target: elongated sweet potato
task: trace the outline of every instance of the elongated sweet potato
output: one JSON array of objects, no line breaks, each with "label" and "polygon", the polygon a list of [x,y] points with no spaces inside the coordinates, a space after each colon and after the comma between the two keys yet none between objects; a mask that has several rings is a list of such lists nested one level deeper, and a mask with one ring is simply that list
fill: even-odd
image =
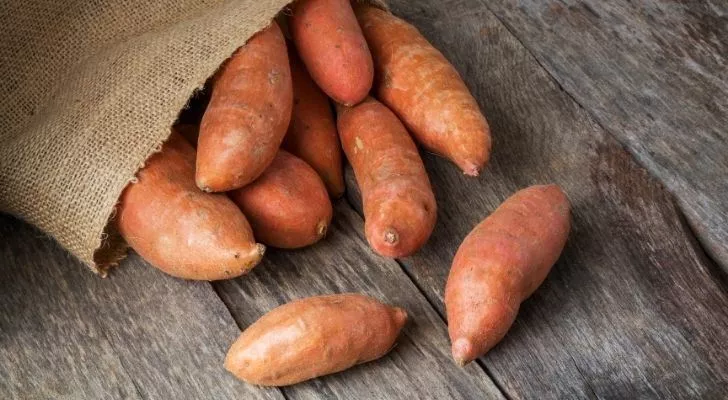
[{"label": "elongated sweet potato", "polygon": [[391,257],[405,257],[417,251],[427,240],[431,234],[436,220],[436,203],[428,177],[416,146],[403,125],[387,107],[370,97],[360,104],[352,108],[338,107],[338,128],[345,154],[351,164],[361,191],[364,211],[366,236],[373,249],[381,255]]},{"label": "elongated sweet potato", "polygon": [[334,100],[345,105],[355,105],[366,97],[372,86],[374,70],[371,54],[355,16],[349,0],[301,0],[293,4],[289,25],[293,40],[303,61],[317,84]]},{"label": "elongated sweet potato", "polygon": [[272,310],[246,329],[231,347],[225,360],[225,368],[240,379],[253,384],[268,386],[283,386],[293,384],[324,375],[342,371],[353,366],[380,358],[391,350],[400,331],[406,322],[407,314],[403,309],[385,305],[367,296],[356,294],[341,294],[307,298],[289,303]]},{"label": "elongated sweet potato", "polygon": [[324,184],[316,173],[307,163],[281,149],[272,163],[256,181],[240,189],[230,192],[229,195],[249,219],[256,239],[267,245],[280,248],[297,248],[311,245],[325,236],[332,217],[332,206]]},{"label": "elongated sweet potato", "polygon": [[173,133],[161,152],[152,156],[138,175],[138,181],[129,185],[124,191],[118,208],[117,223],[120,233],[132,248],[154,266],[171,275],[185,279],[204,280],[215,280],[231,278],[245,274],[261,260],[266,247],[255,243],[252,231],[245,217],[230,199],[222,194],[212,194],[200,192],[195,185],[194,178],[195,151],[178,133]]},{"label": "elongated sweet potato", "polygon": [[328,99],[315,84],[291,47],[289,45],[289,54],[294,92],[294,102],[291,122],[286,136],[283,143],[283,148],[307,162],[321,177],[332,197],[340,197],[344,191],[344,184],[341,149],[333,113]]},{"label": "elongated sweet potato", "polygon": [[449,158],[468,175],[477,176],[489,158],[491,143],[489,126],[478,105],[458,73],[439,51],[432,46],[413,26],[385,11],[369,6],[361,5],[356,8],[358,18],[374,59],[377,80],[374,84],[377,98],[392,109],[402,120],[418,142],[429,150]]},{"label": "elongated sweet potato", "polygon": [[292,85],[285,40],[278,26],[274,21],[271,26],[255,35],[226,62],[215,77],[210,102],[201,121],[198,143],[196,181],[200,190],[216,192],[232,190],[244,186],[257,178],[272,161],[285,135],[290,120],[292,107]]},{"label": "elongated sweet potato", "polygon": [[556,185],[529,187],[516,193],[508,199],[467,236],[456,253],[446,285],[445,300],[453,357],[458,364],[463,365],[486,353],[503,338],[515,319],[520,305],[545,279],[552,266],[557,260],[566,242],[570,228],[569,200]]}]

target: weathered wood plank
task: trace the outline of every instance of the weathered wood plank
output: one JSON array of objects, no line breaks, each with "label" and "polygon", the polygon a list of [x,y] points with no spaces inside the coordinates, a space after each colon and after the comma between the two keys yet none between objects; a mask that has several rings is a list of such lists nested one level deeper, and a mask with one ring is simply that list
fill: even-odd
[{"label": "weathered wood plank", "polygon": [[0,399],[197,399],[204,398],[227,399],[284,399],[280,391],[251,387],[237,381],[221,367],[225,352],[238,333],[235,322],[209,284],[186,282],[168,277],[145,263],[136,255],[132,255],[106,280],[94,275],[51,240],[33,228],[7,215],[0,215],[0,386]]},{"label": "weathered wood plank", "polygon": [[[417,255],[401,261],[426,295],[443,312],[442,293],[453,254],[468,231],[514,191],[530,184],[556,182],[564,188],[573,204],[573,232],[562,257],[541,289],[523,305],[516,324],[503,342],[480,361],[511,398],[722,398],[728,383],[728,300],[723,282],[715,275],[711,264],[694,241],[667,191],[639,166],[614,138],[598,126],[556,83],[519,42],[484,6],[472,1],[423,1],[414,6],[404,1],[391,1],[394,12],[413,22],[454,62],[486,111],[494,132],[494,158],[480,179],[465,178],[450,164],[429,154],[424,157],[434,185],[439,206],[439,222],[431,240]],[[347,177],[351,202],[361,210],[351,171]]]},{"label": "weathered wood plank", "polygon": [[586,108],[597,121],[629,149],[639,162],[660,179],[675,195],[692,228],[711,256],[728,272],[728,128],[728,1],[665,1],[530,0],[518,1],[498,0],[485,2],[536,57],[567,92]]},{"label": "weathered wood plank", "polygon": [[502,398],[500,392],[481,368],[476,364],[460,370],[449,358],[449,348],[445,324],[396,262],[379,257],[370,251],[362,234],[363,226],[361,218],[344,202],[338,202],[333,224],[326,239],[313,247],[297,251],[269,251],[265,260],[246,277],[214,283],[218,292],[242,327],[246,327],[272,308],[294,299],[321,294],[352,292],[366,293],[388,303],[404,307],[408,312],[410,318],[394,350],[378,361],[361,365],[346,371],[283,389],[288,398],[303,399],[331,398],[350,399],[471,399]]}]

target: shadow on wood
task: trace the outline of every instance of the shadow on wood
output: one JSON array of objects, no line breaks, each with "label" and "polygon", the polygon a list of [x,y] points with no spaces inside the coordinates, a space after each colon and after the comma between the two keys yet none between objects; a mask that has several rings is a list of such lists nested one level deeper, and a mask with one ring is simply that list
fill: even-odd
[{"label": "shadow on wood", "polygon": [[462,370],[451,361],[445,324],[395,261],[377,256],[369,249],[363,236],[362,220],[345,201],[339,201],[335,208],[336,213],[327,237],[316,246],[296,251],[283,251],[271,249],[263,262],[247,276],[232,280],[216,282],[215,287],[241,326],[246,327],[268,311],[291,300],[314,295],[351,292],[366,293],[386,303],[402,307],[409,313],[409,319],[394,350],[380,360],[360,365],[346,371],[283,389],[287,396],[298,399],[336,398],[347,399],[362,398],[411,399],[415,398],[444,399],[502,398],[499,390],[481,368],[474,364]]},{"label": "shadow on wood", "polygon": [[[431,155],[423,156],[438,198],[439,220],[431,241],[417,254],[402,261],[409,274],[442,314],[442,293],[454,252],[470,229],[519,188],[538,183],[557,183],[565,189],[573,206],[573,230],[564,253],[543,286],[522,307],[519,318],[503,342],[481,360],[508,395],[520,398],[627,398],[643,396],[661,398],[713,398],[722,396],[728,381],[728,352],[722,343],[728,343],[728,300],[725,287],[712,271],[714,267],[694,241],[667,191],[631,158],[629,154],[553,81],[515,37],[481,3],[469,1],[407,3],[392,1],[394,12],[413,22],[454,63],[479,100],[490,121],[495,141],[492,162],[479,179],[466,178],[446,161]],[[361,211],[353,174],[348,170],[349,200]]]},{"label": "shadow on wood", "polygon": [[634,2],[626,0],[606,1],[584,0],[568,2],[553,0],[527,0],[516,2],[499,0],[486,3],[508,26],[566,91],[578,101],[600,124],[629,149],[636,159],[665,184],[676,197],[693,230],[707,250],[728,274],[728,128],[728,3],[721,1],[650,1]]},{"label": "shadow on wood", "polygon": [[225,371],[222,365],[226,350],[238,333],[235,323],[208,283],[182,281],[164,275],[133,254],[105,280],[96,276],[42,233],[26,224],[7,215],[0,215],[0,361],[0,397],[4,399],[24,398],[123,399],[172,398],[181,400],[206,398],[227,399],[283,399],[278,389],[261,389],[243,384]]}]

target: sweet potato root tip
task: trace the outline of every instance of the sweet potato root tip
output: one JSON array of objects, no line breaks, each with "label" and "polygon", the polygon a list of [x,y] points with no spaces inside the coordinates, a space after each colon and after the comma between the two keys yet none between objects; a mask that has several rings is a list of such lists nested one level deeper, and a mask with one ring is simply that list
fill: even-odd
[{"label": "sweet potato root tip", "polygon": [[447,280],[445,291],[445,302],[453,357],[457,363],[467,363],[484,354],[492,348],[504,337],[515,320],[521,303],[539,287],[558,258],[566,243],[570,228],[568,200],[556,184],[530,187],[516,192],[470,232],[457,251]]},{"label": "sweet potato root tip", "polygon": [[[249,264],[251,267],[257,265],[261,261],[265,254],[266,250],[266,246],[262,244],[257,243],[252,250],[250,255],[247,257],[250,261]],[[236,254],[236,258],[239,258],[241,256],[238,254]]]},{"label": "sweet potato root tip", "polygon": [[262,244],[257,244],[256,246],[256,250],[259,257],[261,258],[265,255],[266,249],[266,247]]},{"label": "sweet potato root tip", "polygon": [[211,193],[213,192],[207,184],[207,183],[203,181],[201,183],[201,179],[199,178],[197,179],[196,180],[196,184],[198,188],[202,191],[206,193]]},{"label": "sweet potato root tip", "polygon": [[459,367],[463,367],[472,361],[478,356],[474,354],[472,343],[468,339],[464,338],[459,338],[453,342],[452,347],[452,355],[453,359]]},{"label": "sweet potato root tip", "polygon": [[480,172],[480,168],[476,165],[473,163],[468,162],[464,162],[462,166],[463,173],[468,176],[474,177],[478,177]]},{"label": "sweet potato root tip", "polygon": [[402,308],[398,307],[395,307],[394,317],[395,325],[398,326],[403,327],[406,323],[408,319],[408,314],[406,310]]},{"label": "sweet potato root tip", "polygon": [[321,238],[325,237],[328,229],[328,221],[324,220],[321,220],[317,225],[316,231],[319,237]]},{"label": "sweet potato root tip", "polygon": [[389,228],[385,231],[384,235],[384,239],[385,243],[392,245],[396,245],[398,241],[398,236],[397,231],[391,228]]}]

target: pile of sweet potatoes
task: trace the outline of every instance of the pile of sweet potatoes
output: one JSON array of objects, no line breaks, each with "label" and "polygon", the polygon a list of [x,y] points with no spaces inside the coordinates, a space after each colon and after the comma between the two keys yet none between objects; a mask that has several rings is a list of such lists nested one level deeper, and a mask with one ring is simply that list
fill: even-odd
[{"label": "pile of sweet potatoes", "polygon": [[[352,168],[362,195],[366,238],[375,252],[385,257],[405,257],[418,251],[427,241],[436,225],[437,203],[417,145],[449,159],[467,175],[476,177],[487,163],[491,148],[490,128],[477,103],[453,66],[411,25],[384,10],[350,0],[298,0],[282,16],[239,48],[210,80],[210,100],[198,125],[177,125],[161,151],[151,157],[121,198],[117,218],[118,229],[130,246],[154,266],[171,275],[185,279],[212,280],[235,278],[248,272],[263,258],[267,246],[288,249],[310,246],[325,237],[333,214],[331,200],[344,194],[342,151]],[[556,185],[530,187],[515,193],[466,237],[453,260],[444,295],[454,360],[461,366],[486,353],[504,336],[515,319],[520,303],[538,288],[561,253],[570,230],[569,201]],[[239,378],[258,385],[287,385],[335,372],[384,356],[392,347],[408,316],[405,311],[356,293],[305,298],[274,309],[244,331],[228,353],[224,366]]]}]

